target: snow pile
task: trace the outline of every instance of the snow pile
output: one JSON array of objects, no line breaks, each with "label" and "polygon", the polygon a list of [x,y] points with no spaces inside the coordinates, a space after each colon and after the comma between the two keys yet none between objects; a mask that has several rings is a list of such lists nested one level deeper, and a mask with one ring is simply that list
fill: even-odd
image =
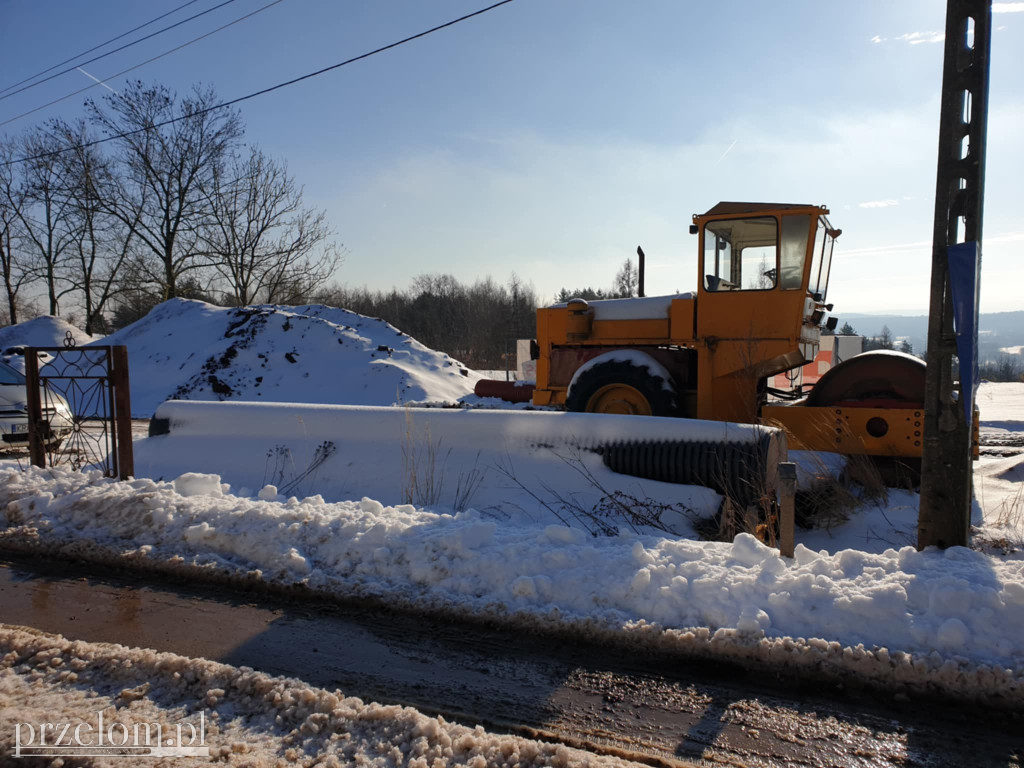
[{"label": "snow pile", "polygon": [[[487,733],[482,727],[470,728],[425,715],[412,708],[371,703],[289,679],[214,662],[110,644],[92,644],[0,624],[0,699],[5,703],[0,718],[0,755],[14,754],[14,724],[71,723],[70,734],[78,723],[94,724],[101,710],[105,727],[113,726],[115,738],[122,732],[117,722],[133,733],[135,724],[160,724],[162,733],[174,733],[177,723],[203,724],[210,758],[181,757],[160,759],[161,766],[190,766],[211,761],[235,766],[314,765],[330,768],[352,765],[439,768],[450,766],[633,766],[623,760],[518,737]],[[138,764],[138,758],[104,761],[93,758],[89,764]],[[88,729],[82,729],[78,736],[89,744],[93,737]],[[53,744],[60,725],[47,742]],[[73,743],[69,734],[62,743]]]},{"label": "snow pile", "polygon": [[98,335],[90,336],[59,317],[49,316],[41,316],[15,325],[0,328],[0,359],[20,371],[24,372],[24,351],[11,348],[28,346],[45,347],[64,347],[69,332],[77,347],[98,341],[104,337]]},{"label": "snow pile", "polygon": [[174,299],[157,306],[146,317],[103,339],[103,344],[128,346],[133,416],[150,417],[160,403],[168,399],[229,400],[387,405],[429,400],[453,401],[471,392],[479,376],[444,354],[430,349],[383,321],[345,310],[316,305],[296,307],[266,305],[227,309],[192,300]]},{"label": "snow pile", "polygon": [[233,497],[216,476],[188,475],[168,484],[144,479],[118,484],[94,474],[33,470],[0,472],[0,509],[6,509],[0,540],[4,545],[104,559],[124,558],[137,566],[260,579],[279,585],[302,584],[329,595],[370,597],[420,608],[617,635],[683,651],[754,659],[758,663],[834,667],[889,681],[930,683],[961,694],[1024,699],[1024,562],[999,560],[964,548],[918,553],[911,546],[874,555],[847,549],[831,555],[800,546],[791,561],[744,533],[731,544],[667,539],[630,534],[594,538],[563,525],[502,525],[473,511],[444,516],[407,506],[386,507],[373,500],[327,504],[320,497],[280,500],[273,488],[264,488],[258,500]]}]

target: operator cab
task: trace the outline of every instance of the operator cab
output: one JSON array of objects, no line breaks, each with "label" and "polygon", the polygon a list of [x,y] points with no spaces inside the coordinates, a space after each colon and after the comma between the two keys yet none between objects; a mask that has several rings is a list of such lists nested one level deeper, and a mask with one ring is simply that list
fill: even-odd
[{"label": "operator cab", "polygon": [[819,206],[763,203],[736,203],[722,202],[701,216],[694,215],[693,233],[701,233],[701,272],[704,276],[702,289],[707,292],[740,291],[806,291],[815,302],[824,303],[826,294],[834,241],[841,231],[832,228],[826,216],[828,209]]}]

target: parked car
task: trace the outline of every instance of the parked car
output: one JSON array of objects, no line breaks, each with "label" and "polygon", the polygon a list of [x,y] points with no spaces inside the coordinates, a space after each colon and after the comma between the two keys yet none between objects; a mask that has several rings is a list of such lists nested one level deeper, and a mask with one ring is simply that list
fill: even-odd
[{"label": "parked car", "polygon": [[[6,363],[0,362],[0,439],[7,444],[27,443],[28,438],[28,425],[26,377],[20,372]],[[73,429],[73,416],[67,400],[57,392],[41,392],[44,426],[46,430],[46,443],[52,447],[58,445]]]},{"label": "parked car", "polygon": [[[6,363],[10,365],[18,371],[24,372],[25,366],[24,360],[27,348],[27,345],[14,345],[3,349],[0,353],[0,362]],[[53,355],[44,351],[40,351],[37,353],[40,366],[47,364],[54,359]]]}]

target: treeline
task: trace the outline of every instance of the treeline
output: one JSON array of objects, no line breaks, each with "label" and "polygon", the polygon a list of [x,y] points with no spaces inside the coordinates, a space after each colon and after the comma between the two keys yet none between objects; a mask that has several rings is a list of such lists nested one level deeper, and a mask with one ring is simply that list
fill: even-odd
[{"label": "treeline", "polygon": [[385,320],[429,347],[446,352],[471,368],[486,369],[516,368],[516,339],[536,337],[537,294],[514,274],[505,285],[496,284],[490,277],[466,286],[449,274],[418,276],[408,290],[377,291],[365,288],[331,287],[317,292],[314,297],[315,302],[340,307]]},{"label": "treeline", "polygon": [[985,362],[979,366],[980,378],[996,382],[1024,382],[1024,356],[1018,354],[1014,355],[1002,353],[997,360]]},{"label": "treeline", "polygon": [[[136,81],[98,101],[86,101],[85,117],[74,123],[54,119],[18,135],[0,137],[0,271],[3,279],[5,320],[14,324],[36,313],[75,315],[88,333],[104,332],[139,318],[157,303],[176,296],[210,298],[226,306],[260,302],[304,303],[333,273],[341,257],[323,212],[304,206],[301,189],[283,164],[243,141],[244,126],[238,111],[215,107],[220,102],[212,89],[196,87],[181,99],[165,87]],[[30,306],[36,296],[46,306]]]},{"label": "treeline", "polygon": [[[883,326],[878,336],[864,336],[863,351],[880,350],[893,350],[908,354],[915,354],[912,343],[907,339],[896,340],[887,325]],[[859,335],[850,322],[845,322],[835,334],[840,335]]]}]

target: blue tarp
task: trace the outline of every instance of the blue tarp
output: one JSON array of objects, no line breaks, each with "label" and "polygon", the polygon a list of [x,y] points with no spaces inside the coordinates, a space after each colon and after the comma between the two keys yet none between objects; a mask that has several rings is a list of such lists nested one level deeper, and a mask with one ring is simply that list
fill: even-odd
[{"label": "blue tarp", "polygon": [[960,398],[968,425],[972,422],[978,379],[978,328],[981,256],[980,246],[977,240],[950,246],[947,251],[954,315],[954,321],[961,385]]}]

